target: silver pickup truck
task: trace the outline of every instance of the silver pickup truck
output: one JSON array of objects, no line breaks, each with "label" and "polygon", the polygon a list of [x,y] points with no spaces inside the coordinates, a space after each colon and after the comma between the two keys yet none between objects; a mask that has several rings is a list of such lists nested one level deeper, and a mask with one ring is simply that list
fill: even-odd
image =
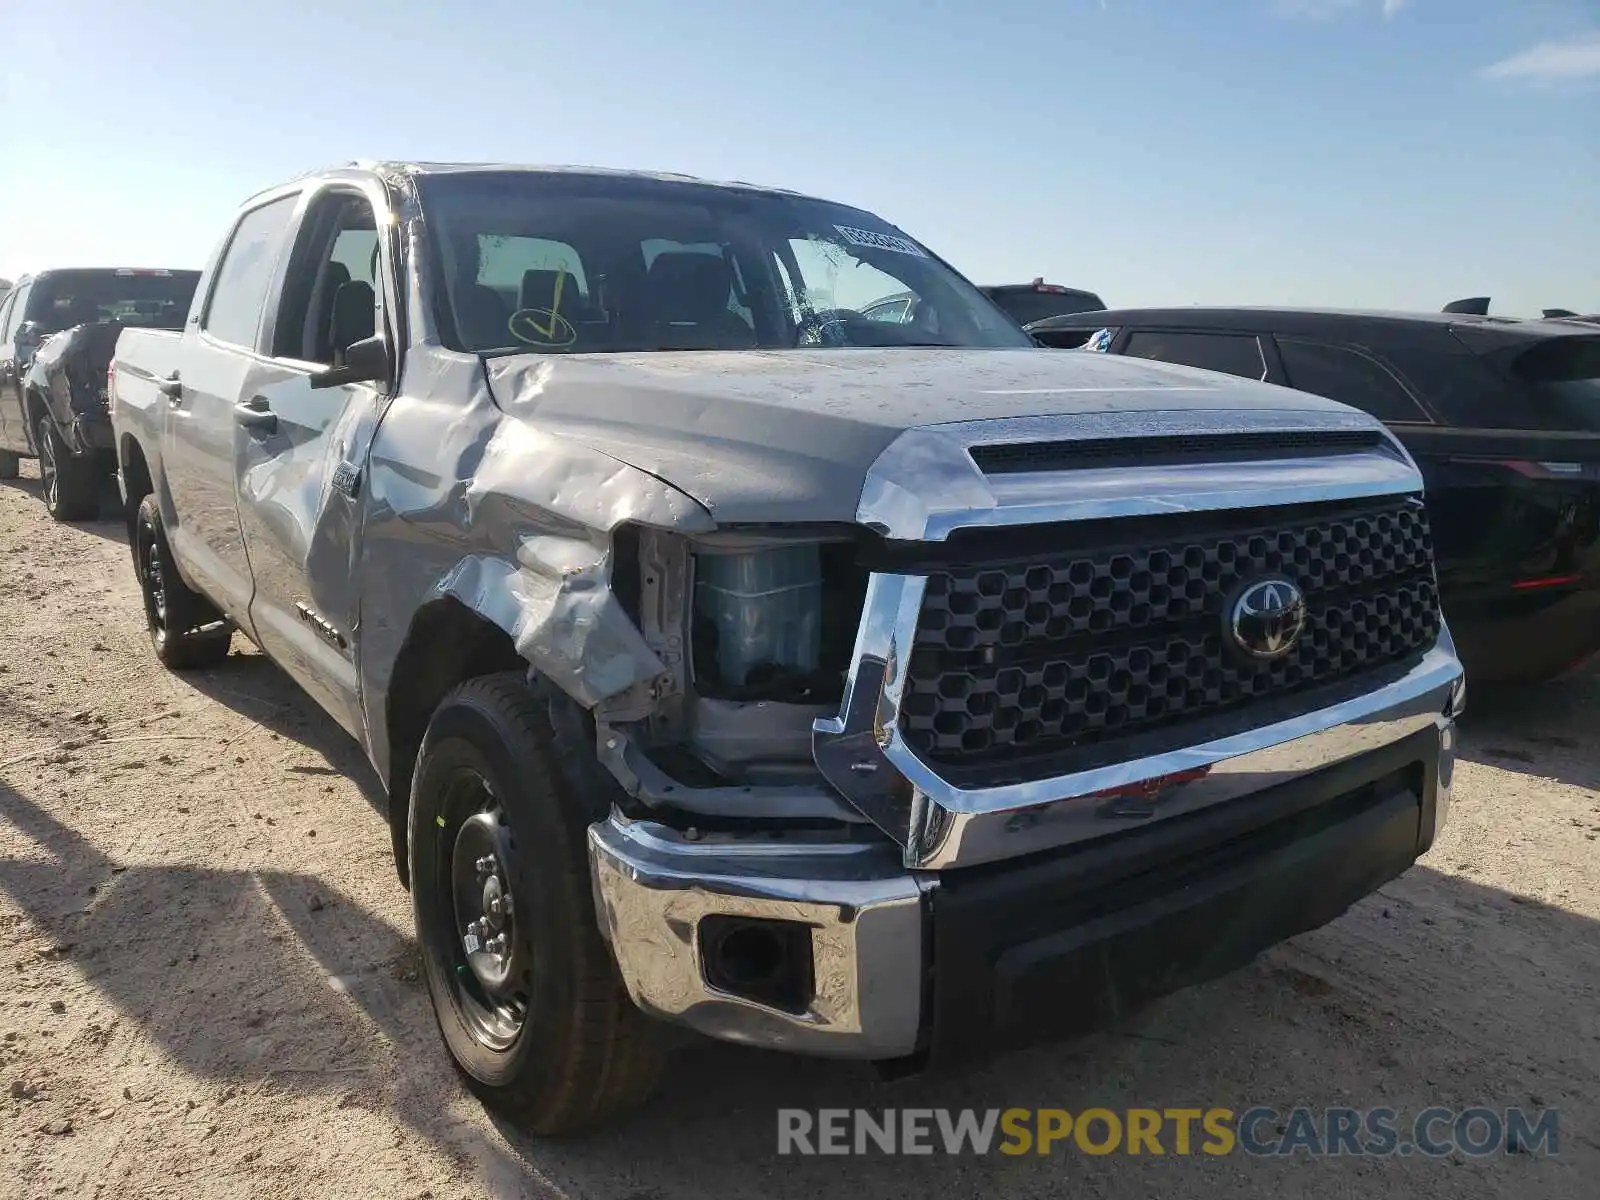
[{"label": "silver pickup truck", "polygon": [[[130,538],[156,655],[175,669],[219,663],[235,629],[257,644],[362,744],[389,791],[392,834],[443,1039],[471,1088],[536,1131],[565,1132],[613,1118],[649,1093],[669,1023],[738,1043],[917,1070],[1112,1021],[1142,1000],[1230,969],[1278,940],[1326,922],[1416,861],[1445,819],[1463,677],[1440,611],[1418,470],[1379,422],[1311,395],[1175,366],[1039,349],[978,290],[919,242],[869,212],[781,191],[658,175],[515,167],[359,164],[301,178],[250,200],[207,267],[183,332],[124,331],[112,370],[113,417]],[[915,295],[885,317],[877,299]]]}]

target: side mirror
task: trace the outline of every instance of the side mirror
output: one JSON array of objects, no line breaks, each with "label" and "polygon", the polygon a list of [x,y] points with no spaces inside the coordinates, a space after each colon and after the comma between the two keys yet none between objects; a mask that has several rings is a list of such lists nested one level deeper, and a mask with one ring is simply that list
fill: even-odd
[{"label": "side mirror", "polygon": [[18,330],[17,337],[19,347],[28,348],[36,348],[44,339],[46,335],[40,323],[35,320],[24,321]]},{"label": "side mirror", "polygon": [[380,335],[352,343],[346,350],[343,363],[314,373],[309,378],[309,386],[314,389],[323,389],[355,383],[370,382],[388,383],[392,376],[392,368],[386,343]]}]

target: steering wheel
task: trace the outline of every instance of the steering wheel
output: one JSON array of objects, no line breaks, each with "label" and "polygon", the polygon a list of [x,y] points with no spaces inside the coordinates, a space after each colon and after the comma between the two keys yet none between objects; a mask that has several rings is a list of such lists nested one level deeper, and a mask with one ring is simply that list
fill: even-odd
[{"label": "steering wheel", "polygon": [[863,314],[856,310],[845,308],[833,308],[810,312],[803,315],[796,333],[796,346],[843,346],[856,344],[850,335],[850,326],[859,323],[872,323]]}]

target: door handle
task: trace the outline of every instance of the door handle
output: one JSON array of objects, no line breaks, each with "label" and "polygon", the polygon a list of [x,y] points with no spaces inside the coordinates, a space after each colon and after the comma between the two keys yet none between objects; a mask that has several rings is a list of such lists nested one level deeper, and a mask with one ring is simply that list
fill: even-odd
[{"label": "door handle", "polygon": [[265,433],[276,433],[278,426],[277,416],[271,411],[266,397],[257,395],[249,400],[235,405],[235,418],[237,423],[253,431]]},{"label": "door handle", "polygon": [[170,376],[156,381],[157,389],[175,402],[181,399],[183,391],[177,372]]}]

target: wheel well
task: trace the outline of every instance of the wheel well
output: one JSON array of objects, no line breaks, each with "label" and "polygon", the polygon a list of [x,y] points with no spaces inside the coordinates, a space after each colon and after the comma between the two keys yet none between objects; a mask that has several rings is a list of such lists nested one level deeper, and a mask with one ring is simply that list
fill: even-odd
[{"label": "wheel well", "polygon": [[450,690],[468,679],[509,670],[527,669],[528,664],[517,652],[510,635],[451,596],[426,604],[416,613],[395,662],[387,691],[386,727],[389,745],[389,818],[398,872],[408,887],[407,829],[411,782],[424,733],[435,709]]},{"label": "wheel well", "polygon": [[139,442],[130,434],[122,437],[119,458],[119,466],[122,476],[125,499],[125,517],[130,533],[131,545],[133,523],[139,507],[144,497],[152,493],[154,488],[148,465]]},{"label": "wheel well", "polygon": [[25,384],[23,390],[23,406],[26,423],[25,437],[27,444],[32,445],[36,454],[40,448],[37,444],[37,427],[41,418],[49,414],[49,409],[38,389],[31,384]]}]

